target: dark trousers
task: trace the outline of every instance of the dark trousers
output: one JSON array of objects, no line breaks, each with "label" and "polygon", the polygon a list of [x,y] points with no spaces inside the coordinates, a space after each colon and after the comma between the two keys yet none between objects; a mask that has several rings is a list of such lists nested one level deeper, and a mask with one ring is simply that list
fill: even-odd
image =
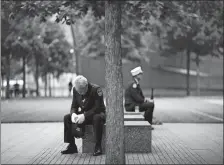
[{"label": "dark trousers", "polygon": [[[101,144],[103,130],[103,126],[105,122],[105,114],[103,113],[99,113],[101,114],[95,114],[93,117],[89,118],[85,118],[85,120],[82,124],[78,124],[78,127],[83,128],[86,126],[84,125],[93,125],[94,135],[94,139],[96,143],[97,144]],[[75,129],[73,128],[74,122],[73,124],[71,120],[71,116],[72,115],[68,114],[64,116],[64,142],[67,143],[74,143],[75,141],[72,129]]]},{"label": "dark trousers", "polygon": [[139,106],[139,111],[141,112],[145,112],[144,115],[145,120],[149,122],[151,125],[152,123],[153,115],[154,107],[154,103],[149,102],[145,102],[141,104],[126,104],[125,107],[126,111],[130,112],[134,112],[135,110],[135,106]]}]

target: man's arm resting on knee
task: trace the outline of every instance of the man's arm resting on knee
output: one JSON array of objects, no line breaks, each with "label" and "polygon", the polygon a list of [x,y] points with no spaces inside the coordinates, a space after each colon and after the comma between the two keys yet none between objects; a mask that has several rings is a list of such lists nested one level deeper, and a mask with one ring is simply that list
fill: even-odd
[{"label": "man's arm resting on knee", "polygon": [[96,99],[95,102],[95,104],[93,108],[85,112],[84,113],[85,118],[91,117],[95,114],[97,114],[101,112],[105,112],[105,105],[104,107],[100,104],[103,102],[99,99]]},{"label": "man's arm resting on knee", "polygon": [[135,101],[141,104],[142,103],[144,103],[145,99],[145,98],[140,95],[137,91],[137,89],[132,87],[130,90],[132,91],[130,91],[131,93],[132,98],[133,97]]},{"label": "man's arm resting on knee", "polygon": [[102,112],[105,112],[105,107],[103,99],[103,94],[101,89],[99,88],[98,87],[98,92],[97,92],[95,100],[94,105],[91,109],[85,112],[84,113],[85,118],[90,117],[91,117],[95,114]]},{"label": "man's arm resting on knee", "polygon": [[87,118],[91,117],[95,114],[99,114],[100,112],[104,112],[105,110],[105,108],[95,105],[93,108],[85,112],[84,113],[85,118]]}]

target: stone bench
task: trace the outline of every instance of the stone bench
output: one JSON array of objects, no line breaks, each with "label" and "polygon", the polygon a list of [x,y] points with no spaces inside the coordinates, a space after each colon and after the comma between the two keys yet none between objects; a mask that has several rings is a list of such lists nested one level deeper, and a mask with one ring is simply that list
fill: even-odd
[{"label": "stone bench", "polygon": [[[128,153],[132,152],[135,153],[144,153],[151,152],[151,142],[152,138],[151,131],[151,125],[146,121],[142,121],[144,120],[140,121],[124,121],[125,142],[125,152]],[[94,138],[94,134],[92,125],[86,125],[85,137],[82,141],[82,152],[85,153],[92,153],[95,145]],[[104,154],[105,152],[105,138],[106,134],[105,129],[106,125],[104,125],[103,129],[102,144],[102,148]]]},{"label": "stone bench", "polygon": [[125,137],[125,152],[128,153],[147,153],[151,152],[151,145],[152,137],[151,128],[151,124],[146,121],[124,121]]},{"label": "stone bench", "polygon": [[124,111],[124,120],[127,121],[144,121],[144,115],[143,117],[144,112],[130,112]]},{"label": "stone bench", "polygon": [[131,115],[127,114],[129,115],[124,115],[124,121],[144,121],[144,119],[143,115],[135,114],[136,115],[132,114]]},{"label": "stone bench", "polygon": [[[85,128],[85,136],[82,140],[82,153],[93,153],[94,147],[95,146],[94,135],[93,126],[91,125],[86,125]],[[106,125],[104,124],[103,128],[102,143],[101,142],[103,153],[105,153],[105,138],[106,134],[105,129]]]},{"label": "stone bench", "polygon": [[125,115],[143,115],[143,112],[129,112],[125,111],[124,114]]}]

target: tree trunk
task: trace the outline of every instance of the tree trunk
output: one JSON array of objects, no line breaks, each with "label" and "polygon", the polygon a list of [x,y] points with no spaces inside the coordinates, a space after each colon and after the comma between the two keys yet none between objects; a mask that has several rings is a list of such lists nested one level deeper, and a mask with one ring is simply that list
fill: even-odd
[{"label": "tree trunk", "polygon": [[181,52],[181,58],[180,63],[180,67],[181,69],[184,64],[184,56],[185,56],[184,52]]},{"label": "tree trunk", "polygon": [[55,83],[54,78],[55,80],[54,74],[52,74],[52,96],[55,97],[55,91],[56,93],[55,88]]},{"label": "tree trunk", "polygon": [[196,90],[197,96],[200,96],[200,72],[199,61],[200,63],[199,59],[199,55],[197,53],[196,57],[196,61],[197,71],[197,76],[196,80],[197,78],[196,86]]},{"label": "tree trunk", "polygon": [[51,74],[49,72],[48,76],[48,80],[49,88],[49,96],[50,98],[52,96],[51,91]]},{"label": "tree trunk", "polygon": [[210,56],[209,59],[210,57],[209,61],[210,61],[208,65],[208,71],[207,72],[209,76],[207,78],[207,89],[210,89],[211,87],[211,72],[212,62],[212,58],[214,57]]},{"label": "tree trunk", "polygon": [[44,77],[45,81],[45,84],[44,89],[45,93],[45,97],[47,97],[47,83],[48,85],[47,80],[47,74],[46,72]]},{"label": "tree trunk", "polygon": [[[75,55],[76,67],[76,75],[79,75],[80,74],[79,69],[79,61],[78,48],[76,42],[74,29],[72,28],[74,28],[72,23],[71,26],[70,24],[72,34],[73,42],[74,51]],[[73,55],[74,57],[74,54]]]},{"label": "tree trunk", "polygon": [[9,99],[10,97],[10,68],[11,70],[10,66],[10,62],[11,52],[10,54],[6,56],[6,77],[7,81],[6,94],[6,99]]},{"label": "tree trunk", "polygon": [[[1,86],[2,88],[4,84],[4,76],[5,75],[1,74]],[[1,90],[1,98],[2,97],[4,97],[4,94],[2,92],[3,91],[5,90]],[[0,65],[1,67],[1,62]],[[3,88],[3,89],[4,89],[5,88]]]},{"label": "tree trunk", "polygon": [[187,80],[186,85],[186,90],[187,96],[190,96],[190,55],[191,53],[188,49],[187,52],[187,73],[186,82]]},{"label": "tree trunk", "polygon": [[121,46],[121,5],[119,1],[105,1],[105,36],[106,50],[105,54],[106,72],[106,104],[107,106],[106,111],[107,115],[106,124],[106,164],[125,164],[124,143],[124,122],[123,99],[123,84],[122,69]]},{"label": "tree trunk", "polygon": [[36,96],[39,96],[39,79],[38,81],[39,77],[39,60],[37,56],[37,54],[35,58],[37,59],[35,59],[36,69],[35,77],[36,87]]},{"label": "tree trunk", "polygon": [[24,54],[23,57],[23,88],[22,97],[25,98],[26,94],[26,58]]}]

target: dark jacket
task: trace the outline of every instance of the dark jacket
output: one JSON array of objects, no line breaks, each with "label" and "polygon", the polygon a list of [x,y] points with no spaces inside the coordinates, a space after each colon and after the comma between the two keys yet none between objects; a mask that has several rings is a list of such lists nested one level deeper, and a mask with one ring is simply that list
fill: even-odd
[{"label": "dark jacket", "polygon": [[136,104],[136,105],[144,103],[145,98],[139,84],[138,84],[134,81],[130,83],[128,87],[125,91],[125,105]]},{"label": "dark jacket", "polygon": [[[94,84],[88,83],[88,88],[87,92],[84,97],[78,93],[74,87],[73,90],[73,99],[71,107],[71,111],[70,112],[72,116],[72,113],[80,114],[84,113],[84,116],[89,118],[93,117],[94,114],[97,114],[102,112],[105,113],[105,106],[103,98],[103,93],[100,87],[99,86]],[[81,110],[82,111],[78,111],[80,106]]]}]

